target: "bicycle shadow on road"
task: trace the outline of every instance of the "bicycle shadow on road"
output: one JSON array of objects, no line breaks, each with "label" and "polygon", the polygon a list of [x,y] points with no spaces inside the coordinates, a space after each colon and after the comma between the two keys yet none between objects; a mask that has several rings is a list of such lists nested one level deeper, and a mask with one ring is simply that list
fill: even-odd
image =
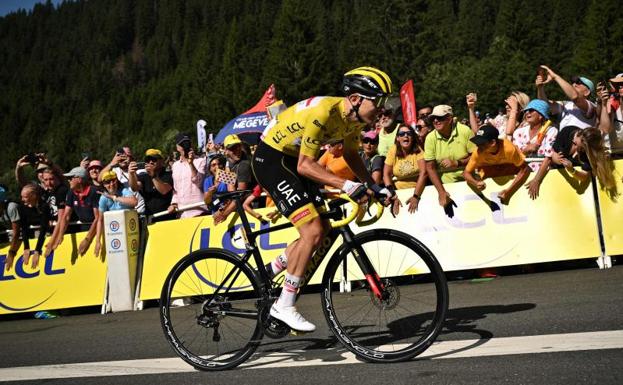
[{"label": "bicycle shadow on road", "polygon": [[[255,357],[247,363],[244,367],[261,367],[265,365],[291,360],[302,361],[337,362],[348,360],[350,355],[348,350],[333,336],[325,338],[311,338],[307,337],[292,339],[275,340],[274,342],[262,343],[261,348],[261,353],[256,353]],[[531,310],[537,306],[532,303],[519,303],[521,304],[477,306],[449,309],[440,336],[450,336],[456,333],[469,333],[477,336],[473,344],[435,354],[430,354],[415,360],[426,360],[443,357],[472,349],[485,344],[495,336],[492,332],[479,328],[478,321],[484,319],[493,314],[506,314]],[[430,320],[432,313],[426,313],[419,315],[407,317],[389,323],[388,328],[392,338],[388,339],[387,333],[380,337],[375,333],[362,332],[358,334],[354,329],[353,337],[363,343],[368,344],[382,343],[386,344],[414,337],[423,332],[426,326],[423,322]],[[270,361],[263,361],[260,356],[272,355]]]}]

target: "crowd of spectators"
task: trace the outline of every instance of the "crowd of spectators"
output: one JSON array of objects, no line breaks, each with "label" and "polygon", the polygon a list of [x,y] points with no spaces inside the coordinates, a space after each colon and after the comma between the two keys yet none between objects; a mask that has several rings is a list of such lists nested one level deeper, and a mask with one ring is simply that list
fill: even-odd
[{"label": "crowd of spectators", "polygon": [[[417,124],[411,126],[401,122],[399,111],[392,109],[385,110],[374,124],[362,131],[360,154],[374,181],[391,189],[409,189],[413,191],[405,202],[395,201],[391,211],[397,215],[404,204],[410,214],[418,210],[425,186],[433,185],[438,194],[438,202],[449,216],[453,215],[454,203],[443,184],[465,180],[476,193],[486,189],[486,178],[506,177],[513,182],[498,194],[500,204],[509,204],[511,197],[525,184],[529,197],[536,200],[542,182],[551,168],[560,168],[570,179],[585,182],[594,174],[605,189],[614,197],[617,193],[611,158],[623,151],[623,73],[595,86],[587,77],[572,77],[569,82],[546,66],[541,66],[535,82],[536,94],[534,100],[522,91],[513,91],[504,101],[504,106],[494,118],[481,119],[477,111],[477,97],[474,92],[466,95],[467,119],[459,120],[450,105],[422,105],[417,111]],[[6,187],[0,186],[0,224],[12,232],[5,269],[10,270],[20,244],[24,243],[24,261],[36,267],[41,255],[49,256],[60,244],[66,231],[81,231],[85,234],[78,244],[78,254],[85,254],[95,239],[95,255],[102,253],[103,213],[113,210],[132,209],[154,221],[212,215],[215,224],[226,221],[235,209],[234,202],[214,200],[214,193],[238,190],[254,190],[244,201],[244,207],[254,218],[272,221],[278,214],[274,212],[264,218],[254,209],[271,205],[271,201],[253,179],[250,161],[253,150],[236,135],[227,136],[222,145],[209,141],[204,148],[195,149],[190,136],[181,132],[175,138],[175,153],[170,155],[158,149],[148,149],[141,159],[135,159],[129,146],[118,147],[106,165],[100,160],[84,156],[78,166],[65,173],[44,154],[27,154],[17,161],[15,172],[21,202],[9,202]],[[336,140],[326,144],[324,153],[318,161],[320,165],[346,179],[356,179],[343,157],[343,141]],[[550,83],[558,86],[569,100],[553,101],[548,99],[545,90]],[[28,181],[23,170],[31,165],[37,180]],[[44,238],[49,232],[50,237],[44,251]],[[33,250],[28,239],[37,237]]]}]

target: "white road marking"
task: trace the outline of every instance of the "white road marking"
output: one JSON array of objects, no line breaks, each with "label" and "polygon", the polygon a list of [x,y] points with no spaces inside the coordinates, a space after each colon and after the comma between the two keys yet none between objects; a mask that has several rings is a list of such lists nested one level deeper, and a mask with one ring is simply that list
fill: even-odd
[{"label": "white road marking", "polygon": [[[470,340],[448,341],[434,343],[419,359],[441,359],[520,354],[526,354],[609,349],[623,349],[623,330],[609,331],[496,338],[485,340]],[[159,359],[147,359],[50,365],[8,368],[0,368],[0,381],[15,381],[91,377],[96,377],[191,372],[196,371],[179,358],[163,358]],[[334,349],[322,351],[313,350],[314,358],[308,358],[310,351],[293,351],[255,355],[253,359],[241,366],[242,369],[253,369],[351,364],[362,363],[351,353],[342,349],[338,351]]]}]

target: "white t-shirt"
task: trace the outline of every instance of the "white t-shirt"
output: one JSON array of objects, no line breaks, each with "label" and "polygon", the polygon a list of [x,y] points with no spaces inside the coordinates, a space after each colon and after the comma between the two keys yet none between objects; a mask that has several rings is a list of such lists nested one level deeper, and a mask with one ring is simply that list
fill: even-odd
[{"label": "white t-shirt", "polygon": [[613,127],[611,131],[608,136],[609,141],[605,144],[609,145],[608,148],[611,148],[612,152],[618,154],[623,154],[623,109],[622,111],[623,106],[622,106],[615,110],[614,116]]},{"label": "white t-shirt", "polygon": [[561,114],[561,120],[559,126],[561,130],[568,126],[575,126],[584,129],[590,127],[594,127],[596,124],[596,105],[591,101],[587,100],[589,106],[586,114],[571,101],[560,101],[556,102],[556,106],[552,109],[552,114]]}]

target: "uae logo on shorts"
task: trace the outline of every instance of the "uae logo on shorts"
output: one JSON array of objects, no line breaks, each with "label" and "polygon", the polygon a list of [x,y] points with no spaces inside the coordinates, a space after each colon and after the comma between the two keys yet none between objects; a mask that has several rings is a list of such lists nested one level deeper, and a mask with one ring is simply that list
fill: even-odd
[{"label": "uae logo on shorts", "polygon": [[115,232],[119,230],[120,226],[119,222],[115,221],[111,221],[109,225],[111,231]]},{"label": "uae logo on shorts", "polygon": [[115,250],[119,249],[121,246],[121,241],[118,239],[116,238],[111,241],[111,248]]}]

